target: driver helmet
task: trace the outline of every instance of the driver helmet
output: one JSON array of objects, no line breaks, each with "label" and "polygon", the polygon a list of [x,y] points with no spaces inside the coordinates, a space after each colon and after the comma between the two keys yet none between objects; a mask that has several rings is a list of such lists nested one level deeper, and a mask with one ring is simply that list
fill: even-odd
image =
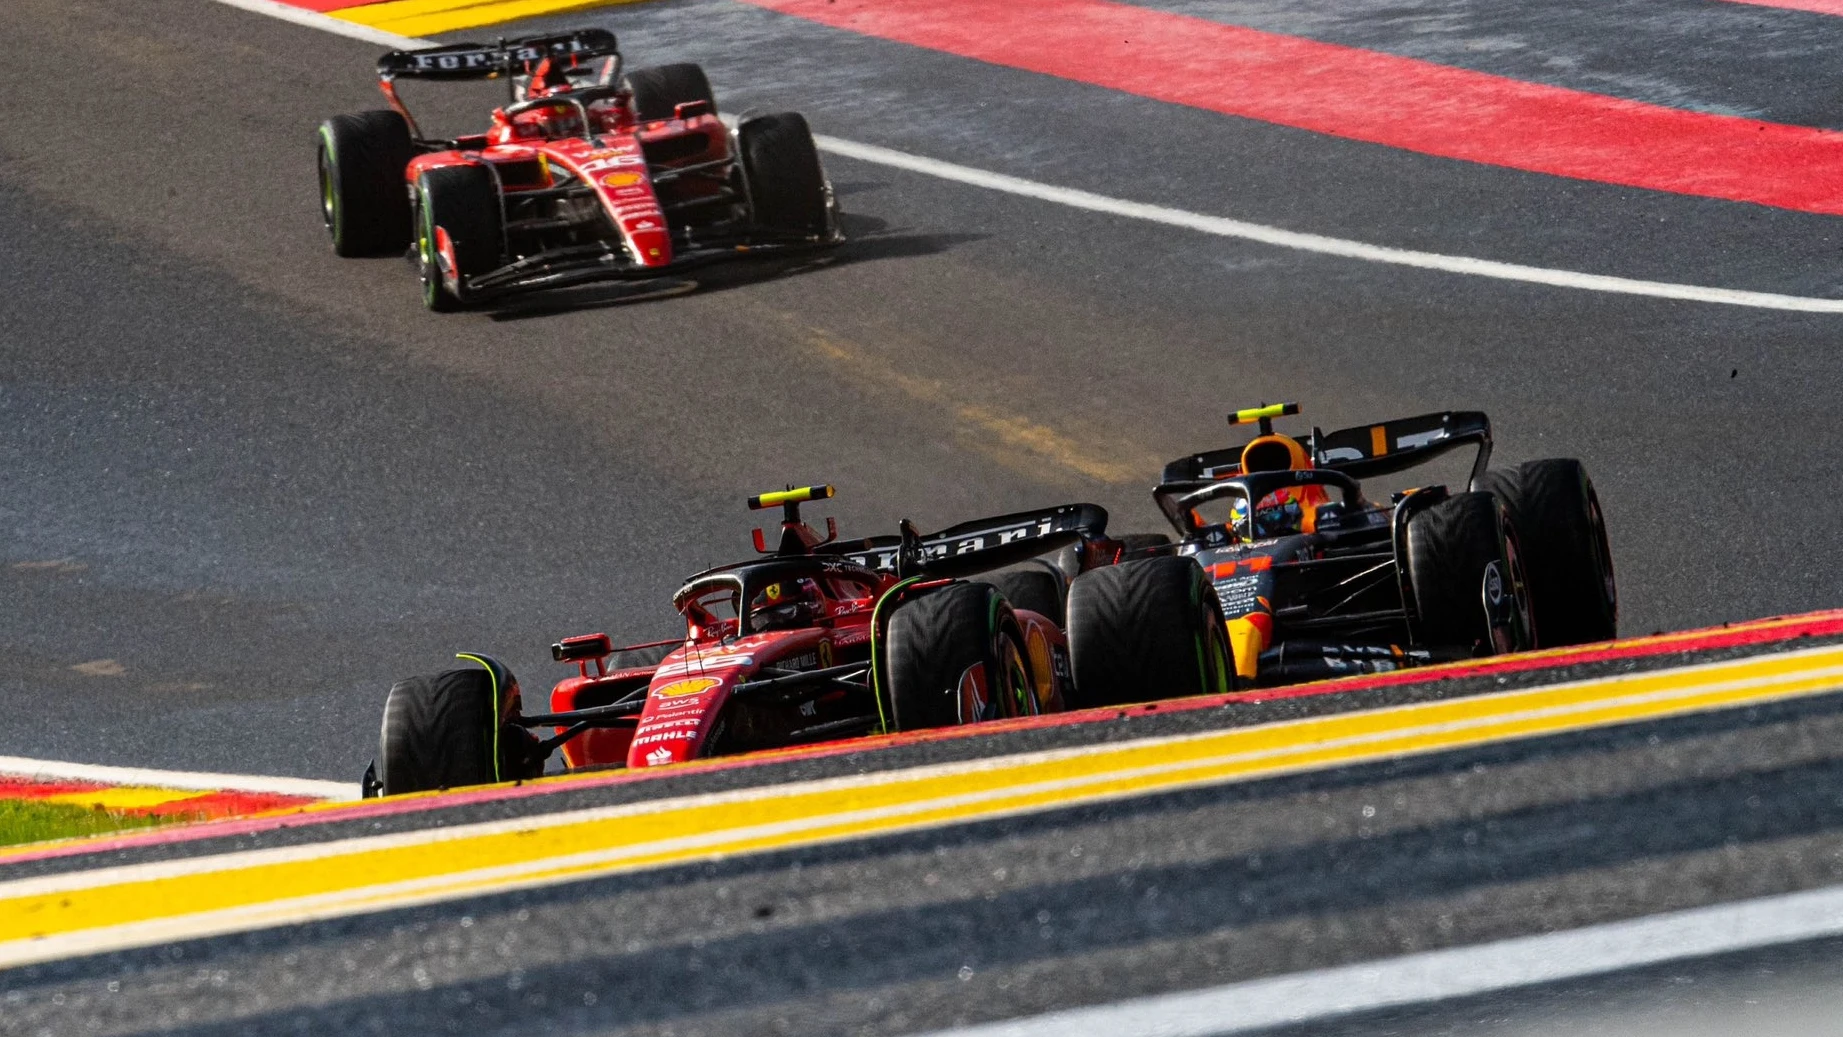
[{"label": "driver helmet", "polygon": [[803,577],[793,580],[783,580],[770,583],[754,596],[750,604],[751,627],[755,632],[798,628],[811,624],[823,615],[823,600],[817,582],[810,578]]},{"label": "driver helmet", "polygon": [[[1253,522],[1249,524],[1248,501],[1237,498],[1232,507],[1230,525],[1258,539],[1315,530],[1318,507],[1330,500],[1327,491],[1319,485],[1302,485],[1295,487],[1285,487],[1266,494],[1254,507]],[[1241,457],[1241,471],[1245,474],[1265,472],[1310,470],[1316,467],[1303,445],[1291,437],[1275,433],[1258,436],[1244,447]]]}]

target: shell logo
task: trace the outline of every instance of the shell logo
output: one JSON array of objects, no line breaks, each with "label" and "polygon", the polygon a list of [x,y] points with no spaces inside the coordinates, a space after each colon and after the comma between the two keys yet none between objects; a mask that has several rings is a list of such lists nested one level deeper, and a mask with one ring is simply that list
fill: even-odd
[{"label": "shell logo", "polygon": [[633,186],[642,182],[643,178],[641,174],[630,172],[616,172],[608,174],[601,178],[601,183],[606,186],[614,188]]},{"label": "shell logo", "polygon": [[653,690],[652,695],[659,698],[674,698],[700,695],[716,687],[722,683],[718,678],[699,677],[680,680]]}]

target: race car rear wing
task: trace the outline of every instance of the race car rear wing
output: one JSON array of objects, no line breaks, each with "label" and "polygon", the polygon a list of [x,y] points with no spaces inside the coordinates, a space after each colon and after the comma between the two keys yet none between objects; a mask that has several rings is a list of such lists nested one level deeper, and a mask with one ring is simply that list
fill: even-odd
[{"label": "race car rear wing", "polygon": [[[1478,451],[1470,477],[1473,484],[1485,473],[1493,445],[1489,419],[1483,412],[1438,412],[1325,433],[1315,428],[1304,444],[1317,466],[1337,470],[1357,480],[1394,473],[1429,462],[1450,451],[1474,443]],[[1199,453],[1167,463],[1161,476],[1160,485],[1204,482],[1240,474],[1241,446]]]},{"label": "race car rear wing", "polygon": [[873,537],[825,546],[823,553],[836,554],[859,565],[905,576],[959,578],[999,569],[1077,543],[1105,537],[1108,515],[1104,508],[1087,502],[968,521],[928,535],[917,534],[905,521],[903,535]]},{"label": "race car rear wing", "polygon": [[477,80],[529,74],[546,57],[570,58],[579,63],[603,57],[620,56],[615,34],[602,29],[582,29],[570,33],[503,39],[491,44],[461,43],[385,53],[378,61],[377,70],[381,79],[412,78],[439,80]]},{"label": "race car rear wing", "polygon": [[[508,103],[517,102],[519,76],[530,76],[546,58],[569,59],[562,64],[579,74],[589,70],[580,67],[598,58],[607,58],[599,76],[604,86],[618,78],[621,58],[615,34],[602,29],[584,29],[562,34],[527,36],[488,44],[462,43],[385,53],[378,61],[379,88],[393,109],[404,117],[414,138],[422,142],[423,135],[417,121],[399,95],[394,82],[399,78],[450,81],[508,79]],[[453,141],[424,142],[441,146],[453,146]]]}]

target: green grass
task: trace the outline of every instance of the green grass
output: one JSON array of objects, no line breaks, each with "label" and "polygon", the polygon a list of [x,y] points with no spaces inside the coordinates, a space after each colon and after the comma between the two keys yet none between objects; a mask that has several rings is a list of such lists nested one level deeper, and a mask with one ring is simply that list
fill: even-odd
[{"label": "green grass", "polygon": [[126,829],[150,827],[161,822],[163,818],[123,814],[79,805],[22,800],[0,800],[0,846],[99,834]]}]

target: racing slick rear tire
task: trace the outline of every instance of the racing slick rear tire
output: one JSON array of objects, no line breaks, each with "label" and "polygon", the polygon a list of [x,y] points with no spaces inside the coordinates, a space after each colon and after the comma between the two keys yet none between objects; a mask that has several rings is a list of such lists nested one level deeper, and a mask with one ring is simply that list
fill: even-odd
[{"label": "racing slick rear tire", "polygon": [[764,230],[809,237],[826,235],[830,216],[829,194],[819,156],[806,120],[798,113],[779,113],[754,117],[742,123],[736,130],[740,160],[753,224]]},{"label": "racing slick rear tire", "polygon": [[1016,609],[1023,609],[1043,615],[1060,628],[1066,625],[1066,606],[1067,580],[1053,564],[1038,559],[1013,568],[982,576],[979,581],[993,586]]},{"label": "racing slick rear tire", "polygon": [[1487,472],[1479,487],[1497,495],[1506,505],[1519,535],[1537,632],[1537,648],[1550,648],[1607,640],[1617,636],[1618,597],[1610,544],[1597,495],[1582,462],[1574,459],[1545,459]]},{"label": "racing slick rear tire", "polygon": [[498,187],[490,170],[478,165],[456,165],[427,170],[418,178],[416,211],[418,268],[426,307],[441,313],[462,308],[466,300],[448,289],[444,283],[437,253],[437,228],[445,232],[452,243],[457,277],[463,284],[469,278],[498,268],[504,244]]},{"label": "racing slick rear tire", "polygon": [[501,724],[502,716],[518,711],[516,699],[506,710],[496,700],[491,674],[482,669],[458,669],[400,680],[390,689],[384,712],[374,773],[383,796],[483,784],[541,774],[541,760],[534,768],[528,763],[535,737],[520,727]]},{"label": "racing slick rear tire", "polygon": [[408,124],[400,113],[386,109],[335,116],[320,125],[317,134],[317,162],[323,219],[336,255],[350,257],[400,254],[409,246],[412,234],[410,206],[403,173],[415,152]]},{"label": "racing slick rear tire", "polygon": [[1234,690],[1236,673],[1219,599],[1205,573],[1191,557],[1164,556],[1130,561],[1091,570],[1073,581],[1069,589],[1067,629],[1074,677],[1070,708],[1087,708]]},{"label": "racing slick rear tire", "polygon": [[[1406,561],[1418,624],[1415,629],[1418,641],[1425,646],[1469,649],[1475,654],[1493,654],[1501,650],[1524,650],[1533,646],[1533,625],[1518,538],[1507,510],[1492,493],[1479,491],[1455,494],[1412,516],[1408,521]],[[1496,593],[1512,595],[1510,613],[1515,617],[1507,644],[1499,644],[1495,637],[1488,601],[1487,575],[1494,565],[1497,573]]]},{"label": "racing slick rear tire", "polygon": [[642,121],[668,120],[674,117],[677,104],[701,100],[709,104],[711,115],[717,114],[714,94],[704,70],[697,63],[676,63],[633,70],[625,75],[625,81],[632,94],[637,117]]},{"label": "racing slick rear tire", "polygon": [[1021,630],[1008,603],[995,587],[984,583],[954,583],[901,605],[890,618],[886,636],[891,727],[898,731],[943,727],[1002,716],[1033,715],[1038,709],[1034,682]]}]

